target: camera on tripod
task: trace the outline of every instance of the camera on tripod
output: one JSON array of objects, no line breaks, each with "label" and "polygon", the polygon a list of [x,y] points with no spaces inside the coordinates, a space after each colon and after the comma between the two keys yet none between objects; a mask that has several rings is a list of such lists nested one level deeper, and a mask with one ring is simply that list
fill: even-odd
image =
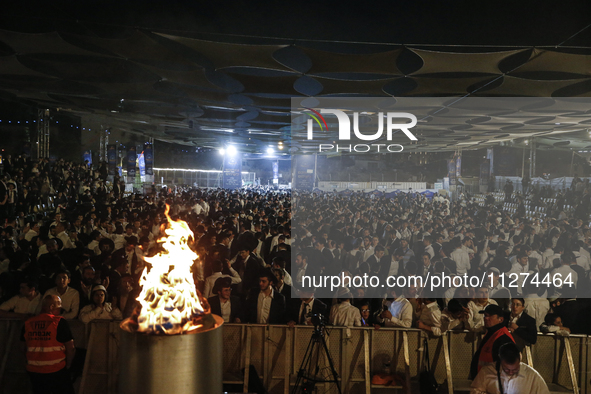
[{"label": "camera on tripod", "polygon": [[[332,383],[336,385],[338,394],[342,394],[337,373],[324,336],[327,322],[325,317],[321,314],[309,314],[305,316],[309,318],[314,327],[314,329],[300,367],[292,394],[304,394],[314,392],[317,383]],[[328,371],[321,367],[321,362],[325,358],[328,362]]]},{"label": "camera on tripod", "polygon": [[324,330],[323,329],[326,325],[326,321],[325,317],[321,314],[314,314],[309,317],[311,317],[311,321],[314,326],[315,330],[320,331]]}]

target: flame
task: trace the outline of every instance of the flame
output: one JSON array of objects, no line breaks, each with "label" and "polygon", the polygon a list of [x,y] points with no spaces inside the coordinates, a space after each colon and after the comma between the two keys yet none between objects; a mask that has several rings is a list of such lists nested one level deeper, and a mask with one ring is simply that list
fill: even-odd
[{"label": "flame", "polygon": [[184,220],[173,221],[168,214],[170,208],[167,204],[165,214],[168,224],[164,230],[164,234],[158,241],[164,250],[161,254],[144,259],[151,266],[145,268],[140,279],[141,292],[137,300],[141,305],[141,310],[137,319],[137,331],[151,333],[178,334],[195,330],[202,326],[198,323],[198,317],[209,312],[207,303],[202,304],[199,299],[199,294],[196,289],[191,270],[194,260],[199,256],[189,248],[188,242],[193,238],[193,233]]}]

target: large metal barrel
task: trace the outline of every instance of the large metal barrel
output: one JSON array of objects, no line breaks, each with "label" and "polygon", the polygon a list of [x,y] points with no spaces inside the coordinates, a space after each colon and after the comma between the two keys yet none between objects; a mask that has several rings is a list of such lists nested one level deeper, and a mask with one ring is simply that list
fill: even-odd
[{"label": "large metal barrel", "polygon": [[154,393],[221,394],[223,389],[222,378],[223,369],[222,328],[223,321],[219,316],[210,315],[215,321],[214,328],[203,330],[181,335],[152,335],[141,333],[133,333],[121,328],[120,346],[119,393],[138,393],[147,394]]}]

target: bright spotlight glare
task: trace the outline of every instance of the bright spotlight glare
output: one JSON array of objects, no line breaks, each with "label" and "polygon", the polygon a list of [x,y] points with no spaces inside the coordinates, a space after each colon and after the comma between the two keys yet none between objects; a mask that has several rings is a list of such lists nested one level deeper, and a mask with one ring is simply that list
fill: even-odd
[{"label": "bright spotlight glare", "polygon": [[225,148],[224,150],[223,148],[219,150],[219,153],[222,155],[226,154],[225,153]]},{"label": "bright spotlight glare", "polygon": [[229,146],[227,149],[227,151],[228,155],[232,156],[236,154],[237,152],[236,148],[233,146]]},{"label": "bright spotlight glare", "polygon": [[268,155],[272,155],[274,152],[273,148],[269,148],[271,147],[267,148],[267,153]]}]

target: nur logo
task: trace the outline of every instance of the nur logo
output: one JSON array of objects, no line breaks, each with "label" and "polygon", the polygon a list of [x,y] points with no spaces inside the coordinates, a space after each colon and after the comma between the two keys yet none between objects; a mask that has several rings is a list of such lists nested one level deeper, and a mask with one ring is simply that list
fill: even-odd
[{"label": "nur logo", "polygon": [[[307,140],[313,140],[313,119],[320,126],[321,131],[324,131],[323,124],[328,132],[328,126],[322,114],[332,114],[336,116],[339,124],[339,140],[351,140],[351,124],[349,116],[343,111],[334,109],[320,109],[320,112],[310,108],[305,108],[313,113],[305,113],[312,118],[307,120]],[[408,113],[388,112],[385,116],[387,120],[386,125],[387,140],[391,142],[392,138],[393,130],[401,130],[410,140],[415,141],[419,140],[408,130],[417,124],[417,118],[412,114]],[[384,126],[384,112],[378,112],[378,129],[375,134],[366,135],[361,133],[359,129],[359,112],[353,112],[353,130],[356,137],[361,140],[366,141],[373,141],[382,137]],[[409,119],[410,123],[394,123],[394,119]]]}]

